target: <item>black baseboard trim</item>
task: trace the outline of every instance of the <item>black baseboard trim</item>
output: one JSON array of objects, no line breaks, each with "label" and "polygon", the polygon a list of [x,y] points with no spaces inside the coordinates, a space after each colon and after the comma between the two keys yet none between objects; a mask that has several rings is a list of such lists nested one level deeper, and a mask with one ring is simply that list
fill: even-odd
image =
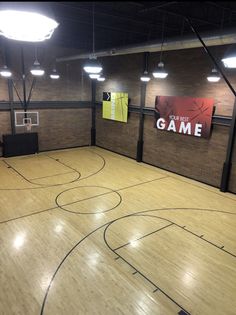
[{"label": "black baseboard trim", "polygon": [[97,147],[104,149],[113,153],[115,153],[125,157],[130,158],[134,160],[136,160],[136,157],[134,157],[127,155],[121,153],[107,148],[96,144],[96,148]]},{"label": "black baseboard trim", "polygon": [[[184,175],[180,173],[175,172],[171,170],[161,167],[155,165],[144,161],[142,161],[142,163],[158,168],[163,169],[161,170],[167,171],[174,174],[184,177],[188,179],[193,180],[197,182],[205,184],[211,187],[216,188],[220,190],[220,185],[218,186],[211,184],[208,183],[200,180],[198,180],[192,177]],[[232,191],[228,190],[229,191],[225,191],[231,193],[235,195],[236,195],[236,193]]]},{"label": "black baseboard trim", "polygon": [[[138,163],[140,163],[136,161],[136,158],[131,156],[127,155],[121,153],[107,148],[96,144],[95,146],[91,146],[90,144],[85,144],[85,145],[69,147],[65,147],[53,149],[45,150],[39,150],[39,153],[42,152],[56,151],[69,149],[73,149],[85,147],[97,147],[111,152],[125,157],[134,160]],[[212,187],[216,188],[220,190],[220,187],[200,180],[198,180],[192,177],[184,175],[180,173],[172,171],[172,170],[161,167],[148,162],[142,161],[143,164],[146,164],[156,168],[158,168],[162,170],[167,171],[174,174],[184,177],[188,179],[193,180],[197,182],[202,183],[211,187]],[[236,195],[236,193],[230,190],[228,190],[229,193]],[[2,155],[0,156],[1,158],[2,156]],[[34,155],[33,153],[32,155]]]},{"label": "black baseboard trim", "polygon": [[43,152],[56,151],[70,149],[74,149],[84,147],[90,147],[90,144],[84,144],[86,145],[76,146],[68,147],[64,147],[53,149],[43,150],[39,150],[39,153]]},{"label": "black baseboard trim", "polygon": [[[172,171],[173,170],[168,169],[155,165],[151,163],[145,162],[143,159],[142,163],[149,165],[153,167],[158,168],[162,170],[167,171],[174,174],[184,177],[188,179],[193,180],[197,182],[202,183],[211,187],[212,187],[216,188],[220,190],[220,185],[218,186],[211,184],[208,183],[201,180],[196,179],[192,177],[184,175],[180,173]],[[96,146],[109,151],[131,159],[136,160],[136,158],[132,157],[129,156],[118,152],[113,150],[108,149],[104,147],[97,145]],[[236,193],[229,190],[227,192],[231,193],[235,195],[236,195]],[[138,161],[137,163],[139,163]]]}]

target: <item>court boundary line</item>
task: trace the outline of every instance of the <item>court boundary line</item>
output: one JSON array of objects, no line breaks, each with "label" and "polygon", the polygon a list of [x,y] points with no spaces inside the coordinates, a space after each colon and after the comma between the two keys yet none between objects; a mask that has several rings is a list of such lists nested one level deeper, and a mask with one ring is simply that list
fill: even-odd
[{"label": "court boundary line", "polygon": [[[122,159],[130,163],[135,163],[141,167],[143,167],[146,169],[151,170],[146,166],[150,166],[155,169],[153,171],[159,172],[158,171],[159,168],[162,171],[170,173],[168,176],[167,174],[167,176],[178,180],[185,183],[189,184],[198,188],[203,189],[210,192],[218,195],[224,198],[230,199],[231,200],[236,201],[235,199],[222,193],[213,191],[205,187],[202,187],[199,185],[185,181],[182,179],[176,177],[183,177],[189,180],[194,181],[195,181],[200,184],[209,186],[215,189],[219,189],[219,187],[212,185],[209,184],[184,175],[165,169],[150,163],[142,161],[143,162],[137,162],[135,158],[128,156],[122,154],[97,145],[96,147],[102,151],[107,151],[115,157],[115,155],[123,157]],[[235,195],[236,195],[236,194],[230,191],[226,193],[229,193]]]},{"label": "court boundary line", "polygon": [[[19,188],[0,188],[0,191],[12,191],[31,190],[48,188],[65,185],[71,184],[77,181],[82,181],[80,180],[86,179],[97,174],[102,171],[105,167],[106,165],[106,161],[104,158],[104,157],[97,153],[89,150],[89,152],[98,156],[102,159],[103,162],[101,167],[96,171],[92,173],[85,177],[81,177],[81,175],[79,171],[76,172],[80,174],[80,175],[78,178],[78,179],[72,181],[72,182],[60,184],[48,185],[48,186],[46,185],[38,187]],[[14,169],[9,163],[9,168],[12,168],[14,171]],[[41,185],[36,183],[31,183],[31,184],[36,185]],[[73,150],[77,151],[81,151],[81,150],[70,149]],[[58,176],[62,174],[57,174],[53,176]],[[0,160],[0,161],[4,162],[4,159]],[[29,182],[29,180],[25,178],[24,179]],[[46,154],[42,154],[43,157]],[[20,173],[19,175],[22,177],[22,176]],[[67,152],[69,151],[64,151]],[[85,151],[87,151],[86,149]],[[6,162],[5,164],[7,164]]]},{"label": "court boundary line", "polygon": [[[76,172],[78,174],[77,178],[69,182],[60,184],[51,184],[53,185],[43,184],[35,183],[26,177],[22,174],[14,167],[5,160],[2,160],[3,164],[4,163],[11,169],[16,173],[22,178],[29,183],[33,185],[36,185],[40,187],[38,187],[26,188],[29,189],[36,189],[47,188],[51,187],[60,186],[73,183],[77,181],[81,177],[81,173],[78,171],[73,171]],[[16,190],[21,190],[19,189],[13,189]],[[0,189],[0,190],[4,190],[5,189]],[[53,176],[57,176],[57,173],[56,175]],[[69,166],[68,168],[70,168]],[[61,175],[60,173],[59,175]],[[10,190],[9,188],[8,190]],[[13,190],[12,188],[11,190]]]},{"label": "court boundary line", "polygon": [[[71,249],[64,257],[59,264],[52,276],[44,296],[40,312],[40,315],[43,315],[48,295],[53,282],[62,265],[66,260],[71,253],[86,239],[93,234],[104,227],[109,225],[122,218],[125,218],[130,217],[149,212],[164,210],[190,210],[207,211],[219,213],[226,213],[232,215],[236,215],[236,213],[225,212],[221,210],[210,209],[206,209],[194,208],[193,209],[189,208],[173,208],[169,209],[163,208],[161,209],[157,209],[145,210],[136,212],[117,218],[106,223],[102,225],[91,231],[76,243]],[[164,220],[168,220],[169,219],[161,218]],[[222,248],[217,247],[217,248],[222,250]]]}]

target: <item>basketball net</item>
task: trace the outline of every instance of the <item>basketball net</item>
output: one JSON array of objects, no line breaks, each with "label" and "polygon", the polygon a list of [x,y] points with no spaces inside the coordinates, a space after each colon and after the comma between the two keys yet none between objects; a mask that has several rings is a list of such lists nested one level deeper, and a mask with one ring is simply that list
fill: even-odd
[{"label": "basketball net", "polygon": [[26,122],[26,129],[28,132],[31,131],[32,125],[29,121],[27,124]]}]

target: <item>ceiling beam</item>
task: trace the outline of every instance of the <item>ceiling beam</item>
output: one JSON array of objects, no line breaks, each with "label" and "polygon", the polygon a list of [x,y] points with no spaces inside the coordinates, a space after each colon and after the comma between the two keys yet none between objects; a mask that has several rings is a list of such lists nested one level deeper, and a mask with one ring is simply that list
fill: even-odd
[{"label": "ceiling beam", "polygon": [[[153,23],[150,23],[150,21],[143,21],[134,19],[130,17],[126,17],[120,16],[114,14],[106,13],[98,11],[94,11],[95,16],[96,15],[107,16],[112,18],[116,18],[121,20],[147,26],[156,27],[161,26],[162,24],[157,22]],[[79,6],[70,5],[58,2],[55,2],[56,5],[59,5],[67,7],[90,13],[92,14],[92,8],[91,10],[79,7]],[[176,26],[170,27],[172,26],[166,26],[166,28],[172,29],[176,29]],[[92,25],[92,20],[91,23]]]},{"label": "ceiling beam", "polygon": [[179,3],[176,1],[171,1],[169,2],[165,2],[161,4],[157,5],[147,8],[140,10],[139,13],[145,13],[151,10],[156,10],[162,7],[168,6]]},{"label": "ceiling beam", "polygon": [[219,27],[220,23],[219,24],[205,20],[192,16],[191,16],[187,14],[182,14],[174,12],[169,10],[157,9],[159,11],[167,14],[171,14],[170,15],[179,17],[184,18],[184,15],[188,16],[189,19],[193,20],[206,24],[208,24]]}]

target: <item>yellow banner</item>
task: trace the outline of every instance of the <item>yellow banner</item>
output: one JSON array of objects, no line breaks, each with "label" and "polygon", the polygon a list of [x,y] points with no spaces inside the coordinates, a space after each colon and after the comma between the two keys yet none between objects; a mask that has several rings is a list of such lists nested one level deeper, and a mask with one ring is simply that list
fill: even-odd
[{"label": "yellow banner", "polygon": [[127,122],[128,112],[128,93],[116,92],[103,92],[103,109],[102,114],[103,112],[103,118],[123,122]]}]

